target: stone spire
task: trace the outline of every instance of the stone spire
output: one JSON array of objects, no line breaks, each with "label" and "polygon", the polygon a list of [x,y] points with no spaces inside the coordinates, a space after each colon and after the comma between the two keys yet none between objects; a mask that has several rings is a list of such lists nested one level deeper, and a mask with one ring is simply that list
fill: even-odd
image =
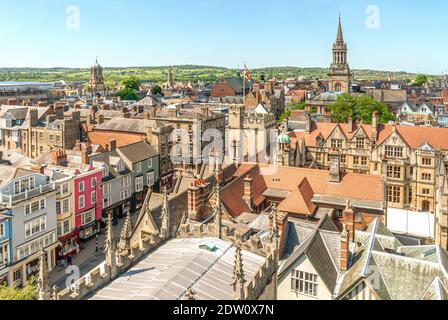
[{"label": "stone spire", "polygon": [[133,226],[131,214],[130,209],[127,213],[126,218],[123,225],[120,237],[120,241],[119,248],[122,250],[128,250],[130,247],[130,241],[132,234],[133,230]]},{"label": "stone spire", "polygon": [[215,188],[216,202],[214,210],[214,215],[215,219],[214,221],[215,225],[215,229],[217,232],[217,236],[220,240],[222,237],[222,211],[220,195],[221,188],[219,184],[220,183],[218,183]]},{"label": "stone spire", "polygon": [[46,252],[42,249],[40,253],[39,260],[39,271],[37,285],[37,296],[38,300],[50,300],[52,294],[51,289],[49,284],[48,271],[46,257]]},{"label": "stone spire", "polygon": [[234,296],[236,300],[244,300],[246,299],[245,292],[245,285],[246,281],[244,275],[243,263],[242,252],[242,243],[238,241],[235,245],[236,250],[235,253],[235,261],[233,275],[233,280]]},{"label": "stone spire", "polygon": [[161,237],[165,239],[169,238],[171,235],[171,229],[170,216],[169,207],[168,194],[166,188],[164,188],[163,193],[163,204],[161,212],[161,219],[162,223],[161,228]]},{"label": "stone spire", "polygon": [[337,33],[336,43],[340,43],[342,44],[344,43],[344,39],[343,34],[341,20],[341,15],[339,14],[338,30]]},{"label": "stone spire", "polygon": [[113,235],[112,212],[109,212],[107,223],[107,230],[105,242],[106,260],[106,264],[110,269],[110,275],[111,279],[115,279],[117,272],[117,262],[116,258],[117,254],[116,246],[116,242]]}]

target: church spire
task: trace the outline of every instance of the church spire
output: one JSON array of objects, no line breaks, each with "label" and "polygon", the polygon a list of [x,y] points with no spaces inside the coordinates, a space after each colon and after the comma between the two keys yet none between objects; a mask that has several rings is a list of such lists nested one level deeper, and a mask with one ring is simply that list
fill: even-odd
[{"label": "church spire", "polygon": [[337,37],[336,42],[339,43],[343,43],[344,41],[342,27],[341,20],[341,16],[339,12],[339,19],[338,26]]}]

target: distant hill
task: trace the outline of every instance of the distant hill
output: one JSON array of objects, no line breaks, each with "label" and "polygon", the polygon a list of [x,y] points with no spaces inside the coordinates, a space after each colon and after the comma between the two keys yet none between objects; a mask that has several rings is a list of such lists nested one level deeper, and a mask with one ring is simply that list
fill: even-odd
[{"label": "distant hill", "polygon": [[[0,68],[0,81],[36,81],[53,82],[61,80],[70,81],[88,80],[89,74],[89,69],[73,68]],[[187,65],[173,66],[174,81],[189,81],[193,82],[204,81],[215,81],[222,77],[236,75],[237,70],[220,67],[208,66]],[[162,82],[166,81],[169,67],[165,66],[158,67],[128,67],[122,68],[118,67],[104,68],[104,74],[107,81],[120,81],[129,76],[135,76],[139,78],[143,81],[158,82]],[[273,78],[274,76],[281,80],[289,78],[305,77],[325,79],[329,69],[323,68],[277,67],[269,67],[267,68],[251,70],[253,77],[257,80],[262,70],[265,74],[267,79]],[[353,70],[356,79],[369,80],[385,80],[389,79],[400,80],[411,80],[415,78],[416,74],[404,72],[395,72],[371,70]],[[428,76],[432,78],[435,76]]]}]

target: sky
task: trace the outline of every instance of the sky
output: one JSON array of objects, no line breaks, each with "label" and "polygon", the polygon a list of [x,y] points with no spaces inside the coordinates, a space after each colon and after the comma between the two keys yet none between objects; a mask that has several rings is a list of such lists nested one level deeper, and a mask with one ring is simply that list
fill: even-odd
[{"label": "sky", "polygon": [[331,62],[331,46],[336,37],[338,14],[342,17],[344,36],[348,46],[350,66],[355,69],[369,69],[437,74],[448,71],[448,44],[446,32],[448,28],[448,1],[436,0],[254,0],[6,0],[0,0],[0,67],[88,67],[94,63],[97,55],[101,64],[106,67],[155,66],[194,64],[236,68],[246,62],[249,68],[280,66],[313,67],[328,67]]}]

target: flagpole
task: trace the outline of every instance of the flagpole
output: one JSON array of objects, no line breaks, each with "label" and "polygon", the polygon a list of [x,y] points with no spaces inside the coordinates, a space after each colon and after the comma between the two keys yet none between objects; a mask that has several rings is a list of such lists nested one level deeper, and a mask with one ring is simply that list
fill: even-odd
[{"label": "flagpole", "polygon": [[245,93],[246,77],[246,68],[247,70],[246,65],[244,61],[244,65],[243,80],[243,107],[245,107]]}]

